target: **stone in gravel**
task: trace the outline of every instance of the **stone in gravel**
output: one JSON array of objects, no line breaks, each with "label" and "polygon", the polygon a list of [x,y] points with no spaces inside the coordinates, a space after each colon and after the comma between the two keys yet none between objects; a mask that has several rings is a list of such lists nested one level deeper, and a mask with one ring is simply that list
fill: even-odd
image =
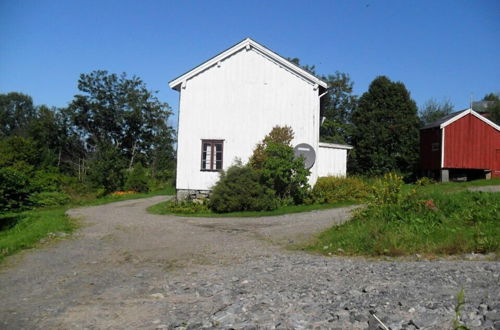
[{"label": "stone in gravel", "polygon": [[473,327],[477,327],[481,326],[481,321],[479,319],[475,319],[468,324],[471,324],[469,325]]},{"label": "stone in gravel", "polygon": [[485,319],[488,320],[490,320],[495,323],[496,321],[500,321],[500,312],[496,312],[490,311],[492,312],[487,312],[485,315]]},{"label": "stone in gravel", "polygon": [[163,299],[165,298],[163,294],[161,293],[153,293],[155,294],[151,294],[151,297],[158,299]]}]

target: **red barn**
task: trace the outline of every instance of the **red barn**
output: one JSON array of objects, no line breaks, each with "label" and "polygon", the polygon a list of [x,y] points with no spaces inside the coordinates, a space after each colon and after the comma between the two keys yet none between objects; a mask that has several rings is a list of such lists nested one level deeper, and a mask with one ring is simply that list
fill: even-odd
[{"label": "red barn", "polygon": [[500,127],[488,119],[471,109],[468,109],[453,113],[423,127],[420,132],[420,165],[424,174],[435,178],[439,178],[443,181],[454,180],[467,180],[481,178],[500,177]]}]

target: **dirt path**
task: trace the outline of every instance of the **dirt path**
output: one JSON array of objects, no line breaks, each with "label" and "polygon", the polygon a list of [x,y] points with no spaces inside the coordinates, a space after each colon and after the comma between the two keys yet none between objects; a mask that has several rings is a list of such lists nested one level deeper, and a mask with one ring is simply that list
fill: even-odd
[{"label": "dirt path", "polygon": [[342,258],[327,258],[284,249],[284,245],[303,242],[322,230],[348,218],[350,208],[345,208],[273,217],[234,219],[229,218],[217,219],[187,218],[147,214],[146,208],[166,198],[155,197],[71,210],[70,215],[82,219],[83,226],[74,237],[40,249],[9,258],[0,273],[0,329],[87,329],[131,329],[232,327],[237,328],[256,326],[265,328],[354,327],[375,329],[367,310],[373,309],[394,328],[411,328],[415,322],[435,328],[447,328],[453,315],[454,295],[464,286],[470,304],[464,307],[473,323],[481,328],[493,328],[500,311],[499,262],[372,262]]}]

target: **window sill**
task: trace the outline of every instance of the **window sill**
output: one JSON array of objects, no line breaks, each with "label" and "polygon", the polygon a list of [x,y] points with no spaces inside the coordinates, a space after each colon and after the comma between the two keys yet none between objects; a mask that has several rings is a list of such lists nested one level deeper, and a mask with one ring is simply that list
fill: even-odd
[{"label": "window sill", "polygon": [[223,170],[221,169],[213,169],[215,170],[207,169],[200,169],[201,172],[220,172]]}]

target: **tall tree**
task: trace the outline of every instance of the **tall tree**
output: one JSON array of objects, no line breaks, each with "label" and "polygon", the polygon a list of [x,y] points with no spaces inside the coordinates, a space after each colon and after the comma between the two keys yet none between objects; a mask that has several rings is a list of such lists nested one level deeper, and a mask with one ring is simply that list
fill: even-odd
[{"label": "tall tree", "polygon": [[434,99],[428,99],[423,106],[419,111],[419,115],[422,125],[428,124],[441,118],[453,112],[454,106],[449,100],[444,100],[446,101],[439,102]]},{"label": "tall tree", "polygon": [[400,82],[393,82],[385,76],[378,76],[370,85],[368,91],[361,96],[359,103],[352,116],[352,122],[354,126],[352,140],[355,152],[351,153],[351,168],[357,173],[378,175],[390,171],[399,171],[408,176],[416,170],[418,155],[419,123],[416,106],[404,84]]},{"label": "tall tree", "polygon": [[99,146],[103,146],[102,150],[107,150],[111,147],[116,148],[128,160],[130,167],[137,160],[148,162],[147,156],[151,153],[153,147],[158,144],[158,139],[166,143],[172,143],[173,129],[166,123],[171,114],[171,110],[168,104],[160,102],[153,91],[149,91],[141,79],[135,76],[128,78],[125,73],[120,75],[110,74],[106,71],[94,71],[89,74],[81,74],[78,83],[78,89],[83,93],[75,96],[68,109],[72,116],[74,124],[79,130],[80,135],[85,141],[89,151],[95,151]]},{"label": "tall tree", "polygon": [[7,94],[0,94],[0,137],[15,135],[26,136],[27,134],[27,130],[31,122],[36,116],[36,111],[31,97],[25,94],[15,92],[11,92]]},{"label": "tall tree", "polygon": [[328,93],[321,98],[321,116],[325,118],[322,122],[320,130],[320,139],[325,142],[342,143],[350,143],[351,131],[352,131],[351,116],[357,104],[357,97],[352,94],[353,90],[353,83],[347,73],[342,73],[337,71],[334,75],[330,75],[321,78],[328,83]]}]

